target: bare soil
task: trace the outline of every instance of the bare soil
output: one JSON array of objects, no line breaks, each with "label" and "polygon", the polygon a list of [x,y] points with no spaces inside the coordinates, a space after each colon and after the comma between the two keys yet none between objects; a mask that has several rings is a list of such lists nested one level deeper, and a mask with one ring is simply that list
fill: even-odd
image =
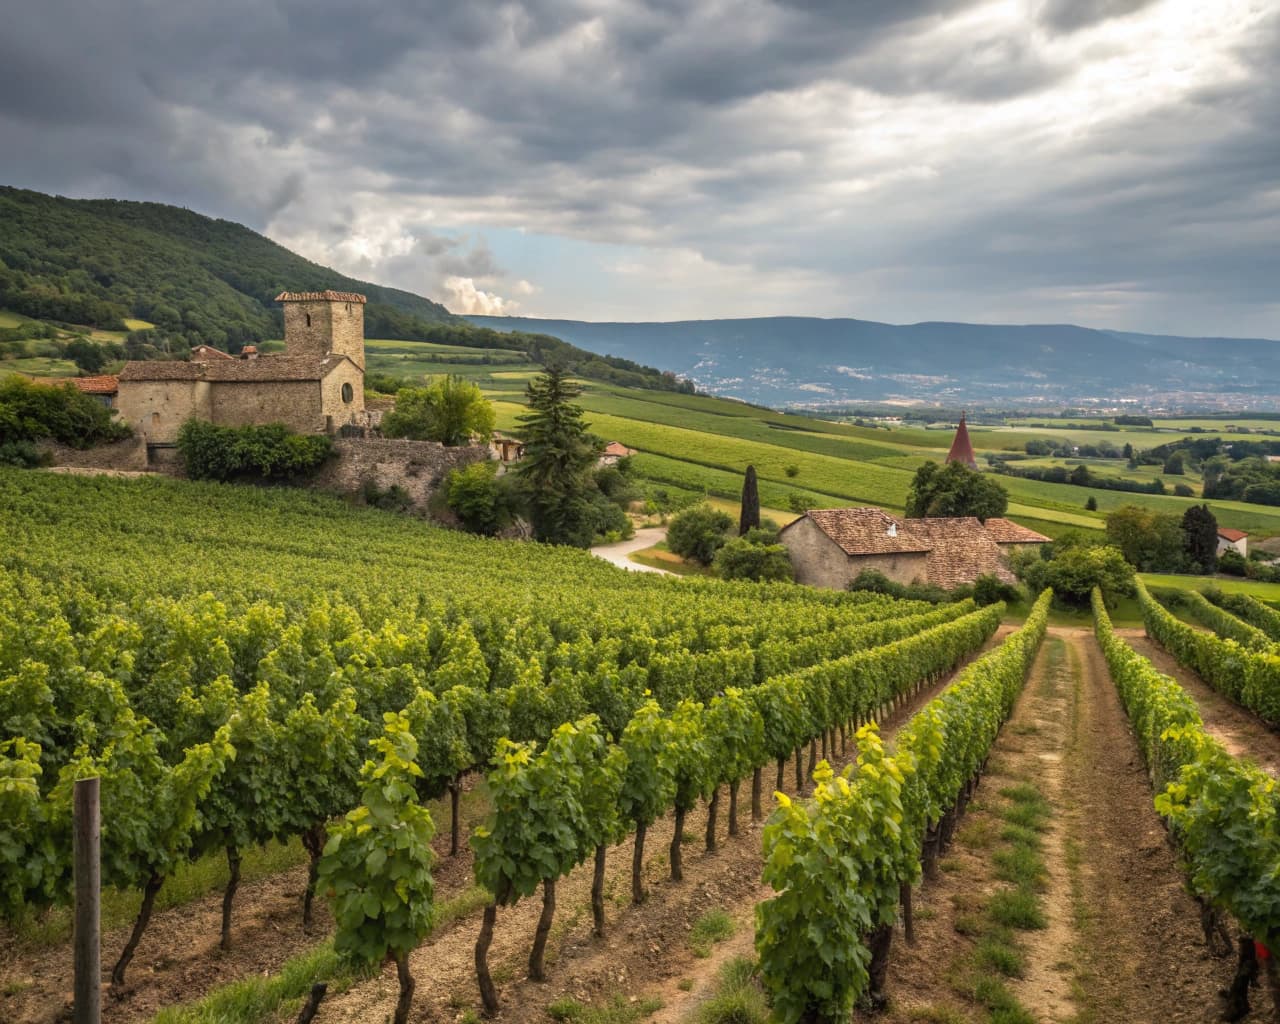
[{"label": "bare soil", "polygon": [[1251,712],[1213,689],[1196,673],[1182,666],[1162,647],[1141,630],[1125,629],[1117,631],[1134,650],[1151,661],[1158,670],[1176,680],[1196,702],[1207,731],[1221,742],[1233,756],[1251,759],[1273,776],[1280,777],[1280,735]]}]

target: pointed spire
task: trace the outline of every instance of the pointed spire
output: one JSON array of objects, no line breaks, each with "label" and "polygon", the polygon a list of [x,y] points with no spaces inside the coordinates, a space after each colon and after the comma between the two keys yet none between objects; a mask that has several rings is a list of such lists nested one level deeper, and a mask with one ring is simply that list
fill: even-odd
[{"label": "pointed spire", "polygon": [[977,464],[966,426],[965,412],[963,411],[949,452],[946,458],[946,463],[960,462],[975,470],[977,469]]}]

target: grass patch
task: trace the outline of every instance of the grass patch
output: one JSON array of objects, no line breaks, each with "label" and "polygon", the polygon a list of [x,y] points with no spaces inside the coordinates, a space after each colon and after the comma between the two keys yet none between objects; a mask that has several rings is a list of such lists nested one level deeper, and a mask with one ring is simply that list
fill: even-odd
[{"label": "grass patch", "polygon": [[769,1015],[767,1002],[755,976],[755,963],[747,957],[735,957],[721,967],[714,994],[711,999],[701,1006],[695,1018],[698,1024],[764,1024]]},{"label": "grass patch", "polygon": [[703,914],[694,924],[689,937],[689,944],[696,957],[704,958],[709,956],[711,946],[730,937],[736,928],[731,917],[722,910],[716,909]]},{"label": "grass patch", "polygon": [[1043,929],[1048,925],[1035,893],[1024,888],[1000,890],[992,896],[988,906],[988,914],[995,923],[1009,927],[1025,930]]},{"label": "grass patch", "polygon": [[1021,844],[1016,844],[996,852],[992,857],[997,869],[997,877],[1002,881],[1039,890],[1043,888],[1046,880],[1045,865],[1034,847]]},{"label": "grass patch", "polygon": [[975,955],[979,964],[1004,976],[1019,978],[1023,976],[1025,963],[1022,953],[1012,943],[1010,934],[1002,930],[997,930],[981,939],[975,951]]},{"label": "grass patch", "polygon": [[252,976],[222,987],[195,1003],[162,1009],[154,1018],[153,1024],[245,1024],[267,1020],[278,1014],[294,1015],[313,984],[322,981],[329,983],[329,995],[345,990],[359,975],[337,955],[331,942],[326,942],[316,948],[287,961],[277,973],[267,976]]},{"label": "grass patch", "polygon": [[643,999],[632,1002],[619,995],[604,1007],[589,1007],[567,996],[548,1005],[547,1012],[554,1020],[579,1024],[631,1024],[655,1013],[664,1004],[658,999]]}]

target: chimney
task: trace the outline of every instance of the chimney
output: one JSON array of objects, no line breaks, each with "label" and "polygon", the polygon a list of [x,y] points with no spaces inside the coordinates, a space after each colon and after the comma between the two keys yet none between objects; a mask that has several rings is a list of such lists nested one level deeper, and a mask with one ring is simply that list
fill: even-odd
[{"label": "chimney", "polygon": [[255,345],[245,345],[241,351],[241,358],[247,360],[252,360],[258,358],[258,351]]}]

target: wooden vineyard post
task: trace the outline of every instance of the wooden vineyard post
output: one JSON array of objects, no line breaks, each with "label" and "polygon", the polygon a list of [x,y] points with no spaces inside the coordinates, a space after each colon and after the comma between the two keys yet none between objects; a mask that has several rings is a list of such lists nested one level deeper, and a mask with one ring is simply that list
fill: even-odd
[{"label": "wooden vineyard post", "polygon": [[74,1024],[100,1024],[101,1007],[100,920],[100,824],[99,779],[95,777],[77,781],[74,788],[74,825],[73,858],[75,898],[74,911]]}]

